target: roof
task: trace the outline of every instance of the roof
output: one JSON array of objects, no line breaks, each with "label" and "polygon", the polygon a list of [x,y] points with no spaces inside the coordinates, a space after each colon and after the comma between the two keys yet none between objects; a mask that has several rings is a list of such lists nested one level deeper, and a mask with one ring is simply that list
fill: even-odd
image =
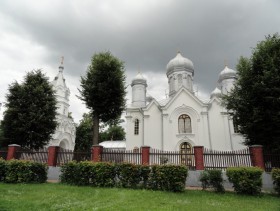
[{"label": "roof", "polygon": [[105,148],[126,148],[126,143],[125,141],[118,140],[114,141],[104,141],[98,144],[104,147]]}]

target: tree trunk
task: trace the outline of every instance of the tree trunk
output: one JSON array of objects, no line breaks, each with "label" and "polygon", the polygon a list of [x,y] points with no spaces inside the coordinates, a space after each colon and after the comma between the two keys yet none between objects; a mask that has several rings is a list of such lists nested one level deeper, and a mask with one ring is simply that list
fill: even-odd
[{"label": "tree trunk", "polygon": [[99,143],[98,144],[99,130],[99,119],[98,115],[95,115],[94,113],[93,118],[93,145],[98,145]]}]

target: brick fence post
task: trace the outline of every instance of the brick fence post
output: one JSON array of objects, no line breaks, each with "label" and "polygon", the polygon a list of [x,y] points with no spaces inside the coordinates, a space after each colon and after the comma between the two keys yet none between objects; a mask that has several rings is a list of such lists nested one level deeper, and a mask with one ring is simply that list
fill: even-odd
[{"label": "brick fence post", "polygon": [[142,146],[141,149],[142,158],[141,161],[142,165],[149,165],[150,161],[149,163],[150,157],[150,147],[148,146]]},{"label": "brick fence post", "polygon": [[48,149],[48,166],[56,166],[57,164],[57,154],[59,150],[60,147],[58,146],[49,146]]},{"label": "brick fence post", "polygon": [[20,145],[14,144],[10,144],[12,145],[8,145],[8,149],[7,158],[6,160],[17,159],[16,153],[19,149],[20,151]]},{"label": "brick fence post", "polygon": [[103,146],[99,145],[94,145],[92,148],[92,161],[95,162],[101,162],[102,160],[102,158]]},{"label": "brick fence post", "polygon": [[204,164],[203,153],[204,147],[202,146],[194,146],[194,150],[195,164],[196,170],[204,170]]},{"label": "brick fence post", "polygon": [[251,156],[252,165],[256,167],[258,167],[264,170],[265,170],[264,160],[263,155],[263,147],[260,145],[251,145],[253,146],[249,146],[249,149]]}]

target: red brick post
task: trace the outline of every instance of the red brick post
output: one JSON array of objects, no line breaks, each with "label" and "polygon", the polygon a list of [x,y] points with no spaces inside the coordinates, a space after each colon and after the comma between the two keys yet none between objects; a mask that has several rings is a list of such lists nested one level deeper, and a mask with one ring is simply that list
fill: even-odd
[{"label": "red brick post", "polygon": [[59,150],[60,147],[58,146],[49,146],[48,149],[48,166],[56,166],[57,162],[57,154]]},{"label": "red brick post", "polygon": [[142,165],[149,165],[150,161],[149,163],[150,155],[150,147],[148,146],[143,146],[141,147],[142,161],[141,159]]},{"label": "red brick post", "polygon": [[14,144],[10,144],[12,145],[8,145],[8,147],[7,160],[16,159],[17,159],[16,154],[17,151],[20,150],[20,145]]},{"label": "red brick post", "polygon": [[202,146],[194,146],[194,154],[195,160],[196,170],[204,170],[204,162],[203,155],[204,147]]},{"label": "red brick post", "polygon": [[94,145],[92,149],[92,161],[95,162],[101,162],[102,160],[102,158],[103,146],[99,145]]},{"label": "red brick post", "polygon": [[249,147],[250,152],[251,156],[252,165],[256,167],[258,167],[264,170],[265,168],[263,154],[263,147],[260,145],[253,145]]}]

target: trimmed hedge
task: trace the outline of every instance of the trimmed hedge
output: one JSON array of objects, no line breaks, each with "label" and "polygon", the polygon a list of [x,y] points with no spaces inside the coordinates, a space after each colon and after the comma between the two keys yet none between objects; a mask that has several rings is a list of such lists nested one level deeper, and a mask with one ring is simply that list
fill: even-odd
[{"label": "trimmed hedge", "polygon": [[248,194],[253,195],[260,194],[261,192],[262,184],[262,180],[261,175],[262,177],[263,170],[257,167],[233,167],[227,169],[226,174],[228,176],[229,182],[233,183],[234,190],[238,193],[243,194]]},{"label": "trimmed hedge", "polygon": [[89,185],[97,187],[113,187],[136,188],[145,188],[155,190],[161,190],[178,192],[185,190],[185,183],[188,171],[185,166],[163,165],[165,166],[153,166],[137,165],[128,163],[116,164],[107,163],[77,162],[73,161],[66,164],[61,167],[61,174],[60,178],[62,183],[74,185]]},{"label": "trimmed hedge", "polygon": [[47,178],[47,170],[48,168],[46,164],[43,164],[31,161],[19,160],[12,160],[8,161],[0,160],[0,181],[2,181],[8,183],[42,183],[46,182]]},{"label": "trimmed hedge", "polygon": [[210,187],[211,187],[216,191],[214,192],[224,193],[225,191],[223,184],[222,171],[220,170],[206,170],[202,172],[200,176],[200,180],[202,183],[202,187],[204,190]]},{"label": "trimmed hedge", "polygon": [[280,168],[275,168],[273,169],[272,170],[272,174],[273,184],[275,185],[275,189],[278,194],[280,195]]}]

